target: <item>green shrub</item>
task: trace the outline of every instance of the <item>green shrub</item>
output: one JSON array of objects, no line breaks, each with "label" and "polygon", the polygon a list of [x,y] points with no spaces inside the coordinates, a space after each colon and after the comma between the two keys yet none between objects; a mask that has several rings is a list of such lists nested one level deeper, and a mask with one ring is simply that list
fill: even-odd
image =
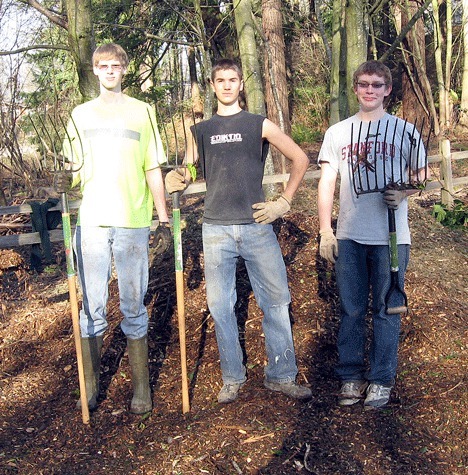
[{"label": "green shrub", "polygon": [[433,208],[433,215],[436,219],[441,224],[450,228],[457,228],[466,227],[468,223],[468,207],[460,200],[454,200],[454,205],[452,209],[448,209],[446,205],[440,203],[436,203]]},{"label": "green shrub", "polygon": [[307,126],[301,123],[292,125],[292,130],[291,134],[294,141],[299,144],[312,143],[320,141],[322,137],[322,133],[318,130],[314,130]]}]

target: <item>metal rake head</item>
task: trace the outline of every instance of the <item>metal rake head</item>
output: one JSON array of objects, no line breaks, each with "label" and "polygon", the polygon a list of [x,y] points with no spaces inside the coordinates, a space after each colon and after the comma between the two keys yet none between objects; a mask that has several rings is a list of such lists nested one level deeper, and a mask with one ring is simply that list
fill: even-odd
[{"label": "metal rake head", "polygon": [[357,196],[368,193],[381,192],[387,189],[416,189],[423,188],[427,179],[427,147],[432,130],[430,126],[427,134],[426,145],[423,141],[424,119],[421,126],[421,135],[417,129],[417,125],[396,119],[397,120],[378,121],[377,124],[370,122],[366,125],[361,122],[355,139],[354,124],[351,124],[351,140],[349,148],[348,161],[354,191]]}]

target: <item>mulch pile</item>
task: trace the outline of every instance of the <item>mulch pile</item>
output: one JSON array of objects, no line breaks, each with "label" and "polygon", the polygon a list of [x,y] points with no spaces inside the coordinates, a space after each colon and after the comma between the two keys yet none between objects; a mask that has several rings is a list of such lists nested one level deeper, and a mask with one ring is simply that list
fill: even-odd
[{"label": "mulch pile", "polygon": [[450,231],[434,221],[431,215],[432,197],[412,198],[410,214],[413,233],[412,259],[407,277],[407,291],[411,308],[402,325],[398,380],[389,405],[385,410],[364,412],[361,404],[348,408],[336,407],[336,394],[339,384],[334,375],[338,321],[338,306],[333,269],[318,257],[315,189],[309,183],[300,189],[292,211],[276,228],[287,265],[292,295],[292,319],[299,369],[298,382],[311,386],[314,398],[308,402],[297,402],[265,389],[262,383],[265,358],[261,313],[256,304],[242,262],[238,270],[238,305],[239,325],[246,356],[248,380],[235,404],[221,406],[215,401],[221,382],[213,322],[206,307],[201,239],[201,198],[184,199],[182,206],[186,226],[183,230],[187,350],[191,412],[182,415],[180,367],[173,254],[152,261],[147,303],[150,315],[150,371],[154,405],[152,413],[138,417],[127,412],[132,392],[125,338],[119,327],[120,317],[116,279],[110,282],[109,329],[105,337],[102,363],[100,404],[88,426],[82,424],[81,413],[74,408],[79,391],[63,252],[61,245],[54,245],[55,262],[39,274],[30,271],[28,247],[0,251],[0,391],[1,411],[0,434],[0,472],[6,474],[86,474],[90,475],[151,474],[358,474],[373,475],[444,474],[463,475],[468,469],[466,376],[467,372],[466,231]]}]

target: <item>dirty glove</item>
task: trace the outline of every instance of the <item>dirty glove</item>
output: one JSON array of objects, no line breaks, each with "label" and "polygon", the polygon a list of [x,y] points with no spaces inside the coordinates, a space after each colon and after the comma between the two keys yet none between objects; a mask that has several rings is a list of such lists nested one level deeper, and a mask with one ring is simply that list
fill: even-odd
[{"label": "dirty glove", "polygon": [[321,257],[325,259],[329,262],[333,264],[335,263],[335,259],[338,257],[338,243],[336,238],[333,232],[330,228],[329,230],[320,231],[320,245],[319,250]]},{"label": "dirty glove", "polygon": [[53,179],[53,187],[57,193],[67,193],[71,188],[72,183],[73,179],[72,172],[63,170],[55,173]]},{"label": "dirty glove", "polygon": [[167,222],[160,222],[160,223],[152,234],[153,234],[152,249],[153,247],[155,255],[160,255],[165,253],[169,249],[172,242],[172,237],[170,228],[170,224]]},{"label": "dirty glove", "polygon": [[406,191],[404,190],[388,189],[384,191],[383,196],[384,201],[388,208],[396,210],[401,202],[407,197]]},{"label": "dirty glove", "polygon": [[182,168],[177,170],[173,170],[168,173],[165,178],[165,184],[167,192],[171,194],[177,191],[182,191],[186,189],[188,185],[188,181],[185,180],[185,170],[186,169]]},{"label": "dirty glove", "polygon": [[266,224],[271,223],[285,214],[290,210],[290,202],[283,195],[275,201],[264,202],[260,203],[254,203],[251,208],[259,210],[254,213],[253,217],[257,223]]}]

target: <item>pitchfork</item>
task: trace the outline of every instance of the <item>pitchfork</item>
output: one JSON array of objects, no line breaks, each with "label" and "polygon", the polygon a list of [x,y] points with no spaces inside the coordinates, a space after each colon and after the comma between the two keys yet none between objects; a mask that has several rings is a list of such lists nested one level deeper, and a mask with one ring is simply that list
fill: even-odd
[{"label": "pitchfork", "polygon": [[[367,127],[367,132],[362,131],[364,123],[360,123],[356,143],[354,143],[354,135],[353,124],[351,124],[351,137],[350,152],[351,158],[349,162],[353,188],[357,196],[368,193],[383,192],[389,189],[397,190],[420,189],[424,188],[427,177],[427,147],[432,128],[428,132],[426,148],[422,141],[422,136],[417,132],[416,125],[408,124],[406,119],[403,124],[399,147],[399,160],[396,164],[393,155],[397,130],[402,125],[397,118],[392,126],[389,120],[383,125],[380,120],[377,124],[376,130],[371,132],[371,122]],[[398,277],[399,270],[395,210],[388,207],[389,243],[391,283],[385,299],[386,313],[391,315],[395,314],[406,313],[408,309],[408,301],[407,296],[400,284]],[[390,306],[391,297],[399,296],[403,301],[403,305]],[[378,139],[381,145],[380,154],[382,158],[378,158]],[[408,150],[406,158],[402,155],[404,147]],[[424,119],[420,129],[424,130]],[[417,172],[424,168],[422,175]],[[385,164],[389,156],[389,165]],[[364,140],[361,145],[361,136]],[[387,136],[390,140],[387,144]]]},{"label": "pitchfork", "polygon": [[[172,208],[173,216],[173,228],[174,244],[175,268],[177,307],[181,365],[182,391],[182,409],[183,413],[187,413],[190,409],[187,372],[186,351],[186,337],[185,314],[183,263],[181,223],[180,210],[180,192],[172,193],[173,204]],[[171,114],[171,122],[174,138],[174,147],[171,146],[167,129],[156,107],[156,112],[158,124],[162,129],[166,146],[166,151],[168,158],[172,155],[175,157],[175,169],[179,168],[181,161],[179,157],[179,136],[174,121],[174,114]],[[184,146],[187,142],[183,111],[181,109],[182,125],[184,136]],[[191,168],[192,177],[195,178],[194,174]],[[187,150],[185,145],[184,150]]]},{"label": "pitchfork", "polygon": [[[69,295],[72,317],[72,322],[76,353],[79,382],[82,418],[83,424],[89,424],[90,417],[85,383],[80,331],[76,279],[76,273],[74,264],[71,227],[69,206],[67,193],[61,193],[61,203],[62,223],[67,271]],[[57,152],[55,147],[55,143],[48,129],[44,120],[38,115],[43,134],[40,133],[32,119],[29,117],[36,133],[47,152],[53,156],[54,160],[54,170],[58,168],[60,158],[61,164],[61,168],[65,170],[65,156]],[[65,132],[66,138],[64,142],[68,144],[71,157],[70,161],[73,167],[73,141],[65,125],[60,123]],[[58,129],[54,121],[49,116],[49,121],[53,129],[56,136],[61,139],[63,135],[59,133]],[[71,117],[70,123],[75,129],[82,152],[82,147],[81,138],[75,123]],[[69,170],[74,173],[78,172],[80,168]],[[50,145],[49,147],[43,136],[46,136]]]}]

